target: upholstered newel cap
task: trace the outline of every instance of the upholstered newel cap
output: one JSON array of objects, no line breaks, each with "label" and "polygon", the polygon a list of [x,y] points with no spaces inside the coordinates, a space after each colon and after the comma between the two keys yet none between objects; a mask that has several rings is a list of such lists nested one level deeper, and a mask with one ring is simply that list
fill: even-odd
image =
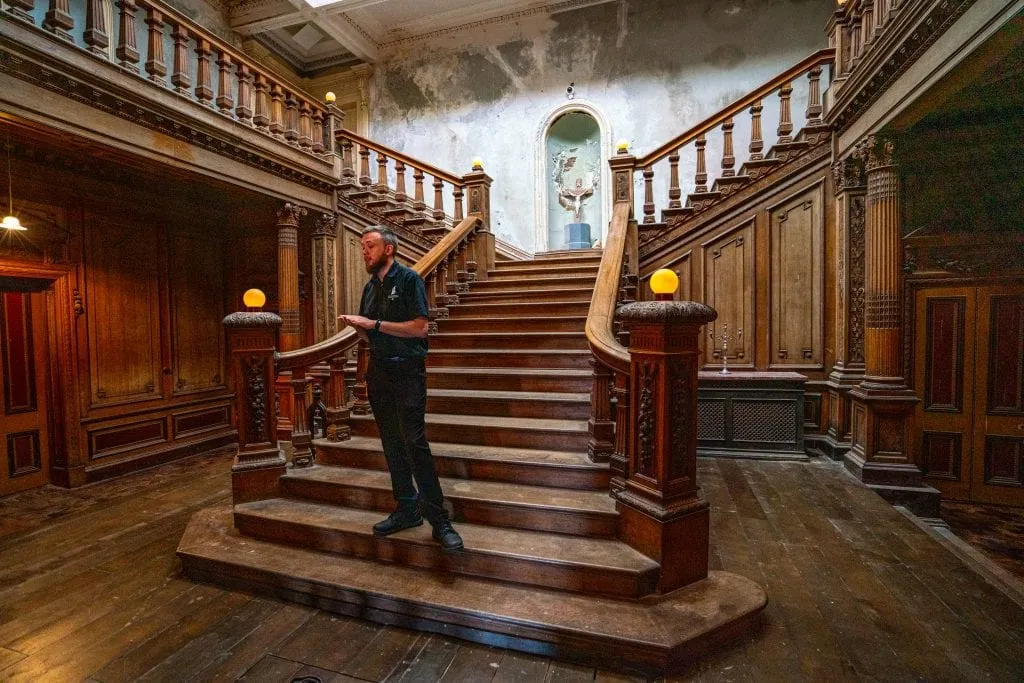
[{"label": "upholstered newel cap", "polygon": [[262,311],[242,311],[229,314],[223,320],[223,324],[227,327],[279,327],[282,323],[281,317],[274,313]]},{"label": "upholstered newel cap", "polygon": [[715,309],[702,303],[691,301],[647,301],[629,303],[618,309],[617,317],[624,323],[678,323],[696,325],[702,325],[717,319],[718,315]]}]

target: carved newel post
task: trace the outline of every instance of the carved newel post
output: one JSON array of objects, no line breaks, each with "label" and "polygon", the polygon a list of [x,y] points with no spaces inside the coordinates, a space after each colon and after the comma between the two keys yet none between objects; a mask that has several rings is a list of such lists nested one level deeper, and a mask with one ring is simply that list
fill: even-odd
[{"label": "carved newel post", "polygon": [[657,590],[666,592],[708,577],[709,507],[698,486],[696,477],[698,337],[704,324],[717,319],[717,311],[703,304],[689,301],[630,302],[620,309],[619,318],[630,332],[630,381],[632,438],[629,448],[625,488],[616,495],[620,514],[619,537],[662,565]]},{"label": "carved newel post", "polygon": [[490,189],[493,179],[485,173],[480,159],[474,159],[473,163],[472,172],[463,176],[463,180],[468,203],[468,209],[467,214],[475,214],[481,217],[482,223],[476,234],[472,248],[474,253],[472,259],[477,263],[476,280],[487,280],[489,272],[495,268],[495,238],[490,229]]},{"label": "carved newel post", "polygon": [[236,398],[235,415],[239,448],[232,470],[233,502],[240,503],[277,496],[278,478],[285,472],[286,460],[278,445],[276,426],[277,419],[274,396],[274,358],[278,332],[283,320],[274,313],[257,311],[231,313],[223,321],[227,334],[231,379]]}]

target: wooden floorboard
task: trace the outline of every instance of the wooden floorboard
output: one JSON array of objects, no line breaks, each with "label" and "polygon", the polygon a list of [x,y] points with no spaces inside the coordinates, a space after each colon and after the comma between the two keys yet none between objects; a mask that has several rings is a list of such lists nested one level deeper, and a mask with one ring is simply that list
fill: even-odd
[{"label": "wooden floorboard", "polygon": [[[262,681],[280,683],[311,675],[326,683],[358,681],[642,681],[639,677],[362,621],[305,607],[190,582],[182,577],[173,551],[190,515],[206,506],[226,501],[230,494],[230,455],[200,456],[114,481],[69,491],[49,487],[0,499],[0,681]],[[701,459],[698,478],[711,506],[711,566],[758,580],[770,595],[762,629],[690,661],[670,681],[1024,680],[1024,611],[945,547],[829,461],[785,462]]]}]

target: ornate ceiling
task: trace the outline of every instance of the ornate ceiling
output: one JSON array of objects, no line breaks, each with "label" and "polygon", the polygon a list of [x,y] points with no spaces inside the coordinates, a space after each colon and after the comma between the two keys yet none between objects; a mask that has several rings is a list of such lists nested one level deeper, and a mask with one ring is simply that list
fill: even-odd
[{"label": "ornate ceiling", "polygon": [[534,14],[560,12],[614,0],[241,0],[234,4],[231,13],[232,28],[242,35],[253,37],[288,61],[300,72],[307,74],[331,67],[378,62],[392,49],[430,36],[475,28],[481,25],[510,21]]}]

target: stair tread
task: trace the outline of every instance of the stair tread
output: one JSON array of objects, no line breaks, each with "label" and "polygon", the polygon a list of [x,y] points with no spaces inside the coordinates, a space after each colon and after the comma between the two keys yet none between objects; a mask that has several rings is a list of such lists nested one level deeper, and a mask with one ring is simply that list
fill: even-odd
[{"label": "stair tread", "polygon": [[[501,429],[522,429],[552,431],[562,431],[572,433],[587,432],[587,421],[543,418],[529,418],[464,414],[426,413],[425,420],[426,424],[468,426]],[[351,418],[356,421],[368,421],[374,419],[372,415],[359,415]]]},{"label": "stair tread", "polygon": [[[445,496],[468,500],[489,501],[504,504],[607,514],[615,514],[615,502],[606,491],[592,491],[535,486],[513,483],[439,477]],[[390,474],[385,471],[361,469],[336,466],[316,465],[308,468],[292,468],[283,478],[296,479],[391,491]]]},{"label": "stair tread", "polygon": [[[446,442],[431,442],[431,451],[435,457],[454,458],[471,458],[499,462],[510,462],[522,464],[536,464],[585,469],[608,470],[608,463],[595,463],[590,460],[585,452],[563,451],[521,448],[504,446],[487,446]],[[340,442],[333,442],[319,439],[314,442],[318,448],[338,448],[377,452],[382,452],[381,442],[379,438],[353,435],[350,439]]]},{"label": "stair tread", "polygon": [[467,398],[488,399],[512,401],[545,401],[558,402],[569,401],[589,403],[591,394],[585,393],[557,392],[500,391],[490,390],[456,389],[442,389],[428,388],[428,397],[452,398]]},{"label": "stair tread", "polygon": [[[457,528],[464,541],[465,547],[463,553],[476,553],[495,556],[517,557],[561,565],[579,565],[636,573],[657,570],[658,564],[624,543],[615,540],[568,536],[554,533],[513,529],[465,523],[458,523]],[[274,498],[235,505],[235,513],[262,517],[284,522],[312,526],[322,529],[372,536],[372,526],[382,518],[379,512],[295,499]],[[391,534],[386,538],[418,545],[437,546],[428,524]]]},{"label": "stair tread", "polygon": [[559,377],[590,377],[593,373],[588,369],[565,368],[509,367],[462,367],[432,366],[427,368],[428,374],[448,374],[452,375],[467,374],[478,374],[483,373],[497,375],[509,375]]},{"label": "stair tread", "polygon": [[553,336],[570,336],[574,337],[585,336],[585,331],[581,330],[579,331],[510,331],[488,332],[483,331],[461,332],[439,332],[431,336],[431,338],[449,336],[456,337],[478,337],[486,339],[500,337],[507,337],[511,335],[518,337],[538,337],[547,338]]},{"label": "stair tread", "polygon": [[482,317],[472,316],[461,316],[457,319],[459,323],[472,323],[477,322],[485,326],[496,322],[511,321],[530,322],[538,320],[551,321],[551,320],[564,321],[572,321],[585,322],[587,315],[563,315],[542,317],[523,315],[495,315]]}]

